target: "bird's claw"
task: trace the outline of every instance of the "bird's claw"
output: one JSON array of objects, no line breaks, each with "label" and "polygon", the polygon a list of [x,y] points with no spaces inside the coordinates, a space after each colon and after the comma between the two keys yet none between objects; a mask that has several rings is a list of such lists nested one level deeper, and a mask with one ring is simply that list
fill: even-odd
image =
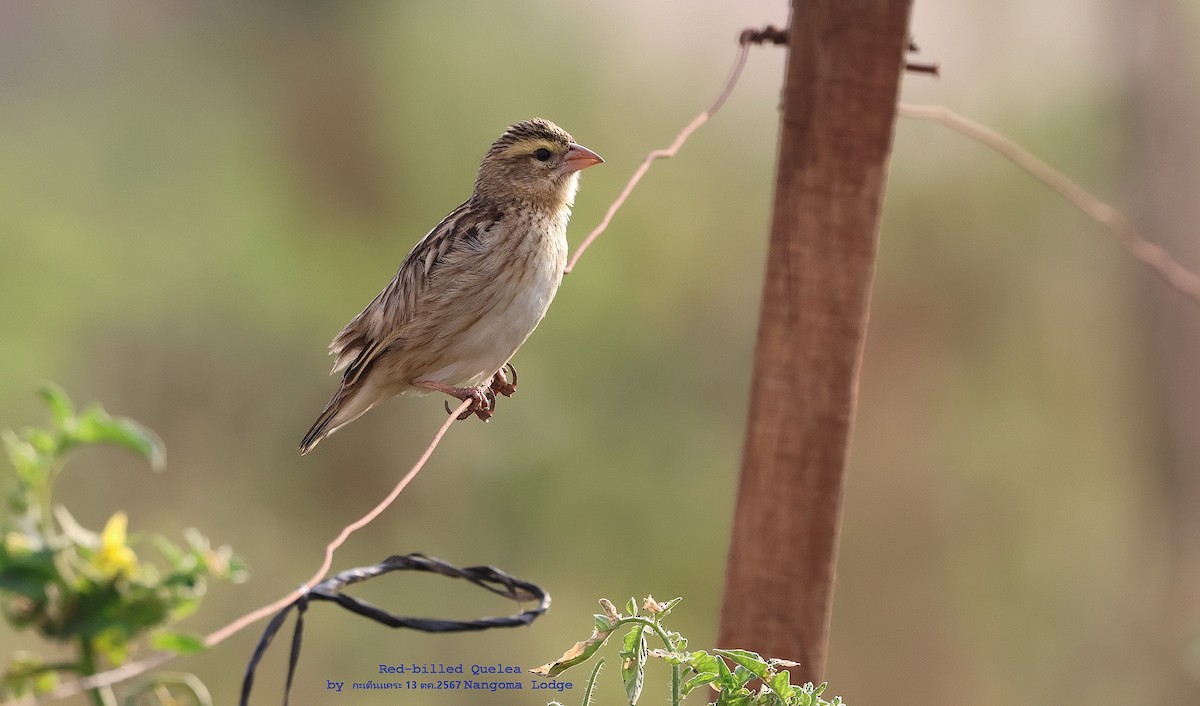
[{"label": "bird's claw", "polygon": [[494,391],[490,387],[484,386],[479,389],[483,394],[487,404],[486,407],[474,410],[476,415],[482,420],[487,421],[493,414],[496,407],[496,396]]},{"label": "bird's claw", "polygon": [[[485,421],[492,417],[497,403],[497,394],[509,397],[516,391],[517,373],[511,363],[506,363],[505,367],[496,372],[488,383],[471,388],[451,388],[439,387],[435,388],[469,403],[462,412],[457,415],[456,420],[465,420],[473,414]],[[454,412],[447,400],[443,404],[448,415]],[[506,370],[512,375],[506,374]]]},{"label": "bird's claw", "polygon": [[[510,363],[506,363],[505,367],[496,372],[491,381],[489,386],[492,391],[503,395],[506,397],[510,397],[515,393],[517,384],[517,373],[514,366]],[[511,381],[505,371],[506,368],[511,374]]]},{"label": "bird's claw", "polygon": [[[460,421],[467,419],[473,414],[485,422],[493,416],[496,403],[495,392],[485,384],[475,388],[469,388],[463,391],[460,399],[471,403],[455,418]],[[448,415],[454,412],[447,401],[443,402]]]}]

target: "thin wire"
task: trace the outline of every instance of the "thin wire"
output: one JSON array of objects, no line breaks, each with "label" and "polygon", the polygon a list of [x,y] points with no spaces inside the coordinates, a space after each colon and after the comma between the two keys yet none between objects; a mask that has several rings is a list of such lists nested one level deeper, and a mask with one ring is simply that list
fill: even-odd
[{"label": "thin wire", "polygon": [[565,268],[564,274],[570,273],[581,256],[588,248],[608,227],[612,219],[656,159],[673,157],[694,132],[712,117],[723,105],[739,80],[747,58],[750,46],[749,41],[742,41],[730,75],[723,88],[709,108],[699,114],[683,128],[668,148],[651,151],[635,171],[620,194],[612,203],[601,221],[581,243]]},{"label": "thin wire", "polygon": [[464,401],[450,414],[436,433],[423,453],[407,474],[400,480],[389,494],[369,512],[356,521],[346,526],[336,538],[327,545],[323,562],[320,567],[302,587],[273,603],[247,614],[225,626],[207,635],[204,641],[206,647],[214,646],[245,627],[261,619],[274,614],[322,581],[331,568],[335,551],[340,548],[351,534],[370,523],[389,507],[425,465],[454,421],[472,403],[469,399]]},{"label": "thin wire", "polygon": [[[390,506],[426,463],[458,415],[465,411],[470,401],[465,401],[449,415],[423,454],[387,497],[363,517],[347,526],[327,547],[322,565],[312,578],[301,587],[272,603],[255,610],[208,634],[204,639],[205,647],[212,647],[251,624],[276,613],[321,581],[331,568],[333,555],[352,533],[370,523]],[[650,152],[617,198],[610,206],[603,219],[583,241],[565,268],[564,273],[571,272],[584,251],[606,230],[613,217],[655,160],[674,156],[695,131],[710,119],[728,99],[740,78],[746,62],[751,44],[764,42],[764,37],[743,33],[730,76],[712,104],[684,127],[668,148]],[[159,666],[174,658],[176,653],[159,653],[141,660],[61,686],[49,694],[33,699],[28,698],[6,702],[0,706],[27,706],[68,697],[92,689],[117,683]]]},{"label": "thin wire", "polygon": [[[899,104],[898,113],[904,117],[936,121],[993,149],[1049,186],[1090,217],[1111,229],[1125,249],[1135,258],[1154,269],[1168,284],[1200,303],[1200,276],[1181,265],[1164,249],[1140,236],[1127,219],[1116,209],[1091,195],[1060,172],[1038,159],[1011,140],[942,106]],[[212,647],[256,621],[274,614],[321,581],[331,567],[334,552],[341,547],[351,534],[370,523],[389,507],[425,465],[456,418],[469,405],[467,400],[449,415],[419,459],[383,501],[360,519],[346,526],[327,547],[321,567],[303,587],[266,606],[245,615],[205,636],[204,645]],[[581,243],[565,269],[569,273],[587,248],[607,229],[613,217],[655,160],[674,156],[687,140],[722,107],[739,80],[747,59],[750,43],[742,41],[729,78],[712,104],[684,127],[669,147],[649,153],[596,227]],[[5,702],[2,706],[28,706],[68,697],[91,689],[114,684],[160,666],[178,655],[172,653],[159,653],[141,660],[61,686],[49,694],[34,698],[29,697]]]},{"label": "thin wire", "polygon": [[994,150],[1050,187],[1086,215],[1107,227],[1116,235],[1119,242],[1134,258],[1149,266],[1172,288],[1200,303],[1200,276],[1183,266],[1165,249],[1141,236],[1126,217],[1120,211],[1092,195],[1062,173],[1039,159],[1009,138],[985,126],[970,120],[941,105],[915,105],[902,103],[898,107],[899,115],[909,118],[935,121]]},{"label": "thin wire", "polygon": [[[386,498],[358,520],[346,526],[334,540],[327,545],[322,565],[303,586],[272,603],[249,613],[210,633],[204,639],[205,647],[212,647],[251,624],[276,613],[322,581],[331,568],[334,552],[341,547],[351,534],[370,523],[389,507],[425,465],[458,415],[464,412],[472,401],[467,399],[449,414],[422,454],[406,475],[400,480]],[[27,706],[68,697],[93,689],[118,683],[166,663],[178,655],[174,653],[158,653],[141,660],[60,686],[50,693],[34,699],[28,698],[6,702],[3,706]]]}]

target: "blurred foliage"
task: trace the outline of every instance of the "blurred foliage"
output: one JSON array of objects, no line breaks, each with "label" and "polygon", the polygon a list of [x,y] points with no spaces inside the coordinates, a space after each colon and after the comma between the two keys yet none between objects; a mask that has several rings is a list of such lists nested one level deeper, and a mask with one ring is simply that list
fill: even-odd
[{"label": "blurred foliage", "polygon": [[132,420],[110,416],[96,404],[78,413],[67,396],[55,386],[40,390],[52,413],[53,427],[3,431],[0,435],[13,471],[14,484],[6,496],[9,512],[0,525],[0,607],[8,623],[17,630],[33,630],[48,640],[78,647],[77,660],[50,665],[24,651],[17,653],[0,680],[0,697],[52,690],[58,671],[87,676],[102,668],[97,655],[114,667],[124,662],[132,642],[147,633],[154,649],[193,653],[203,648],[200,638],[167,630],[170,626],[195,611],[211,577],[240,583],[247,572],[228,546],[213,549],[207,539],[193,529],[186,533],[187,546],[183,549],[157,533],[140,538],[153,545],[166,564],[165,570],[137,556],[127,533],[128,518],[122,510],[112,514],[99,534],[80,526],[64,506],[52,503],[53,486],[73,451],[90,445],[109,444],[125,447],[144,457],[156,471],[165,464],[162,442],[152,432]]},{"label": "blurred foliage", "polygon": [[[646,661],[651,655],[672,665],[670,703],[677,706],[694,690],[706,686],[717,695],[711,706],[842,706],[840,696],[828,701],[821,698],[827,684],[792,686],[787,668],[799,665],[788,660],[766,659],[751,651],[736,649],[717,649],[712,652],[687,650],[688,640],[678,632],[668,630],[662,622],[683,598],[676,598],[661,604],[648,595],[639,613],[637,602],[631,597],[622,614],[607,598],[599,601],[605,613],[593,615],[595,628],[589,638],[576,644],[557,660],[532,670],[534,675],[553,678],[593,657],[615,631],[627,626],[632,626],[621,642],[621,674],[629,705],[635,706],[643,692]],[[591,704],[602,658],[591,673],[583,691],[582,706]],[[655,638],[663,643],[663,648],[648,649],[647,638]],[[757,690],[749,687],[756,679],[759,683]],[[550,706],[562,706],[555,701]]]},{"label": "blurred foliage", "polygon": [[123,702],[125,706],[208,706],[213,703],[210,693],[204,683],[193,674],[162,673],[154,673],[153,678],[141,682],[129,690]]}]

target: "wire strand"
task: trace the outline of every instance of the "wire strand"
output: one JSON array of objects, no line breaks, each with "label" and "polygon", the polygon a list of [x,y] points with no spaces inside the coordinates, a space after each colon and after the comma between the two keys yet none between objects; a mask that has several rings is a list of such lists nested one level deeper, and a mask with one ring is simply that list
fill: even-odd
[{"label": "wire strand", "polygon": [[1119,210],[1094,196],[1064,174],[1041,160],[1009,138],[992,129],[968,119],[941,105],[917,105],[900,103],[897,114],[908,118],[934,121],[991,148],[1048,186],[1089,217],[1110,229],[1127,252],[1136,259],[1153,269],[1168,285],[1200,304],[1200,276],[1183,266],[1165,249],[1141,236],[1129,220]]},{"label": "wire strand", "polygon": [[565,268],[564,275],[572,272],[579,259],[598,237],[606,231],[617,211],[619,210],[655,160],[673,157],[696,130],[709,120],[723,105],[739,80],[749,52],[750,43],[744,39],[739,44],[739,50],[729,77],[720,92],[710,106],[698,115],[682,129],[669,147],[651,151],[635,171],[616,199],[612,202],[601,221],[583,240]]},{"label": "wire strand", "polygon": [[[386,497],[362,517],[343,528],[337,537],[327,545],[321,566],[305,584],[276,601],[244,615],[205,636],[203,642],[206,647],[212,647],[257,621],[275,614],[322,581],[331,568],[334,554],[354,532],[369,524],[387,509],[423,468],[459,414],[463,413],[472,401],[466,400],[450,413],[416,462]],[[3,706],[25,706],[65,698],[90,690],[118,683],[160,666],[179,655],[173,653],[157,653],[141,660],[63,685],[46,695],[33,699],[27,698],[6,702]]]}]

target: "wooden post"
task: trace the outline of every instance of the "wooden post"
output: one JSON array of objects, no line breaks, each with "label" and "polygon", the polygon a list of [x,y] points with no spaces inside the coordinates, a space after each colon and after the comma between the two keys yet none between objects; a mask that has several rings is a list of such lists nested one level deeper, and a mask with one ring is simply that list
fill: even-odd
[{"label": "wooden post", "polygon": [[855,400],[899,82],[903,71],[911,0],[792,0],[774,209],[754,366],[750,410],[728,563],[718,644],[801,662],[793,671],[793,681],[823,681],[835,569],[845,459]]},{"label": "wooden post", "polygon": [[[1144,351],[1135,354],[1146,371],[1148,409],[1137,411],[1155,450],[1155,463],[1137,472],[1138,482],[1148,484],[1154,514],[1153,531],[1142,532],[1141,545],[1159,561],[1151,581],[1139,581],[1141,594],[1151,597],[1156,625],[1143,617],[1132,631],[1129,627],[1113,635],[1138,633],[1138,640],[1162,656],[1195,639],[1192,629],[1200,620],[1200,515],[1200,435],[1196,434],[1200,411],[1200,384],[1195,373],[1200,356],[1200,328],[1196,324],[1196,304],[1157,280],[1138,276],[1142,296],[1139,326],[1150,334],[1140,337]],[[1125,66],[1126,140],[1122,152],[1129,161],[1122,178],[1137,203],[1136,228],[1185,262],[1200,264],[1200,242],[1196,237],[1196,225],[1200,220],[1200,137],[1194,129],[1200,118],[1200,97],[1195,90],[1194,77],[1178,70],[1200,60],[1200,51],[1193,42],[1200,20],[1187,0],[1126,0],[1113,22],[1138,41],[1121,41],[1116,48]],[[1200,703],[1200,685],[1190,660],[1149,658],[1158,666],[1143,677],[1158,684],[1156,695],[1160,703]]]}]

